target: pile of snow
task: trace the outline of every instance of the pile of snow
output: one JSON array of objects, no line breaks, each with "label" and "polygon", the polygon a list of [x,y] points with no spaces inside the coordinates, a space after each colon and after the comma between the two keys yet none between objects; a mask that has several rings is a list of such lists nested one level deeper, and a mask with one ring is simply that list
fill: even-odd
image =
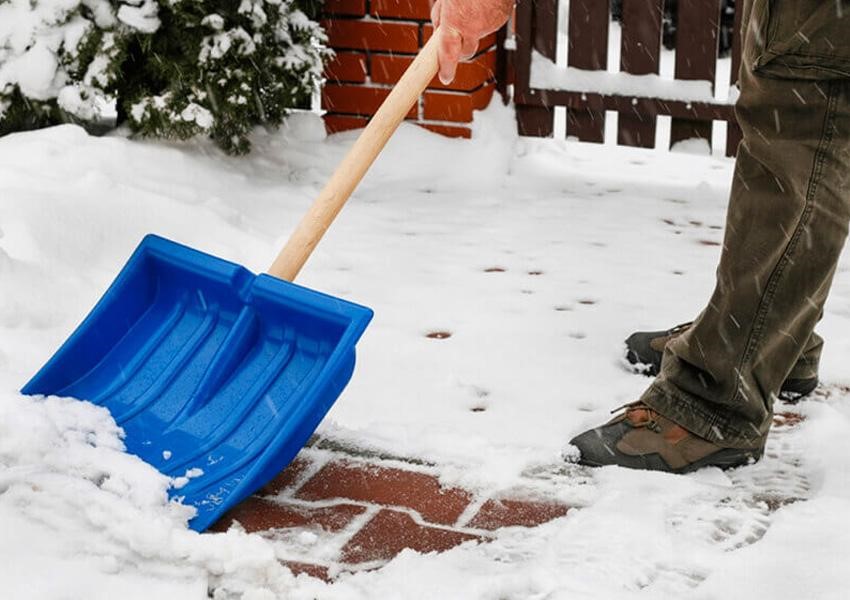
[{"label": "pile of snow", "polygon": [[[478,118],[474,141],[448,140],[407,124],[401,128],[308,263],[298,283],[375,308],[376,316],[358,348],[358,366],[353,380],[319,430],[323,435],[401,455],[424,457],[440,465],[442,479],[486,493],[519,485],[582,507],[540,528],[505,530],[490,544],[468,544],[438,556],[405,552],[384,569],[343,576],[333,585],[289,573],[275,557],[292,555],[292,539],[230,533],[198,535],[187,530],[188,509],[167,500],[168,480],[121,449],[120,433],[104,411],[79,401],[22,397],[16,393],[91,308],[145,233],[154,232],[262,272],[353,140],[352,133],[325,139],[316,116],[298,115],[280,133],[256,133],[251,157],[230,159],[206,142],[178,145],[91,137],[69,126],[0,138],[0,532],[0,595],[15,598],[213,598],[221,599],[512,598],[753,597],[768,589],[776,598],[839,597],[850,535],[841,522],[850,507],[850,401],[837,385],[849,382],[842,359],[850,349],[850,273],[843,259],[821,329],[828,343],[821,375],[832,387],[799,407],[808,420],[771,438],[768,456],[759,464],[728,473],[710,469],[685,477],[607,469],[589,471],[563,464],[559,454],[570,436],[607,418],[609,409],[636,398],[649,381],[626,372],[620,364],[621,341],[634,328],[659,328],[687,320],[700,310],[712,287],[732,166],[727,159],[578,144],[560,140],[518,140],[510,111],[496,105]],[[425,337],[434,330],[452,332],[445,340]]]},{"label": "pile of snow", "polygon": [[225,534],[204,537],[185,528],[193,509],[166,500],[169,480],[137,457],[124,453],[118,429],[106,410],[71,399],[32,399],[5,392],[0,396],[0,522],[3,534],[0,552],[3,595],[12,598],[103,598],[205,598],[210,590],[219,598],[239,597],[278,598],[291,588],[294,577],[276,561],[273,548],[258,536],[249,536],[234,529]]}]

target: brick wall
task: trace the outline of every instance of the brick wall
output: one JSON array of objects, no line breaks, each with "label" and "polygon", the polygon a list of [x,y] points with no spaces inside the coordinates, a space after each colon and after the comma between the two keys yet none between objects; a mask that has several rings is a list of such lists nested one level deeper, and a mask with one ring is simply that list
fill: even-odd
[{"label": "brick wall", "polygon": [[[336,56],[326,67],[327,82],[322,93],[322,107],[326,110],[325,123],[328,131],[333,132],[363,127],[398,80],[417,52],[432,34],[429,0],[326,0],[324,25],[328,33],[330,46],[336,51]],[[469,137],[473,111],[487,107],[493,94],[497,59],[496,38],[494,34],[481,41],[476,56],[460,65],[454,82],[446,87],[435,79],[408,115],[408,119],[428,129],[448,136]]]}]

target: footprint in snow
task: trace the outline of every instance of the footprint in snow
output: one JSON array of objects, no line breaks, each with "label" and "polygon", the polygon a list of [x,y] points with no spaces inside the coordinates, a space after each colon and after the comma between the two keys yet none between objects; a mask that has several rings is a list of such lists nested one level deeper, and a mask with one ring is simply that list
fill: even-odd
[{"label": "footprint in snow", "polygon": [[[676,536],[719,547],[723,552],[731,552],[758,542],[770,528],[774,513],[783,506],[809,499],[811,487],[797,428],[805,417],[793,411],[793,406],[781,402],[776,405],[776,416],[763,458],[757,463],[725,472],[729,485],[709,485],[696,496],[689,496],[669,509],[664,517],[668,531]],[[698,587],[708,574],[692,562],[649,561],[637,570],[632,585],[639,589],[647,588],[666,597],[685,594]],[[593,493],[586,493],[594,488],[596,470],[576,464],[574,456],[559,464],[535,466],[526,470],[522,475],[530,481],[542,485],[555,485],[560,491],[569,490],[581,498],[583,489],[590,505],[595,502]],[[587,566],[587,547],[578,556],[565,558]],[[576,510],[583,510],[581,501],[573,505]]]},{"label": "footprint in snow", "polygon": [[726,472],[732,485],[722,495],[689,500],[670,515],[668,523],[672,527],[718,545],[725,551],[732,551],[759,541],[771,525],[773,513],[783,506],[808,499],[810,492],[810,483],[796,431],[803,418],[799,413],[789,411],[789,405],[777,402],[776,409],[777,414],[762,459],[754,464]]}]

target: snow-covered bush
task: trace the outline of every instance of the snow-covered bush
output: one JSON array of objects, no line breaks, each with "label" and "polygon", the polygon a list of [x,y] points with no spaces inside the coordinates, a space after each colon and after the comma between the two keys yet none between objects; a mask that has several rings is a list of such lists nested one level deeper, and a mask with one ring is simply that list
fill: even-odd
[{"label": "snow-covered bush", "polygon": [[0,0],[0,133],[65,121],[96,122],[100,110],[117,100],[118,120],[142,135],[183,139],[206,133],[229,152],[242,153],[249,149],[247,134],[257,124],[278,125],[289,109],[307,101],[321,78],[323,61],[328,54],[324,32],[309,16],[317,10],[316,0]]},{"label": "snow-covered bush", "polygon": [[152,32],[159,26],[154,0],[0,0],[0,134],[70,120],[85,122],[95,120],[114,94],[123,59],[126,37],[136,32]]},{"label": "snow-covered bush", "polygon": [[282,121],[288,109],[306,102],[321,79],[323,60],[327,54],[324,31],[302,11],[307,3],[285,0],[162,0],[159,14],[162,24],[154,36],[138,36],[130,49],[130,62],[139,62],[144,68],[133,69],[121,98],[121,106],[133,128],[145,135],[186,138],[199,133],[208,133],[229,152],[242,153],[248,150],[247,133],[258,123],[276,125]]}]

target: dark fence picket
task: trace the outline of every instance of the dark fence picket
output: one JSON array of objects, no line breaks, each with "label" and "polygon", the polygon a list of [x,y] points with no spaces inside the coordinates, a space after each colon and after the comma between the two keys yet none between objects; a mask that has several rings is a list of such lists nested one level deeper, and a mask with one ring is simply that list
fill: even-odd
[{"label": "dark fence picket", "polygon": [[539,53],[553,61],[556,60],[557,41],[558,23],[557,19],[558,9],[558,0],[536,0],[534,8],[535,28],[535,34],[533,40],[534,47]]},{"label": "dark fence picket", "polygon": [[[554,61],[556,57],[558,0],[519,0],[516,11],[517,28],[516,35],[517,42],[516,83],[518,95],[528,90],[532,49]],[[519,134],[538,137],[552,137],[554,130],[554,107],[542,105],[528,105],[518,104],[516,108]]]},{"label": "dark fence picket", "polygon": [[[567,58],[568,66],[588,70],[606,70],[608,55],[608,41],[610,14],[610,0],[571,0],[569,7],[568,34],[569,44]],[[605,112],[584,108],[567,110],[567,135],[576,137],[582,141],[600,143],[604,141]]]},{"label": "dark fence picket", "polygon": [[[710,82],[713,92],[716,73],[719,40],[721,0],[687,0],[678,4],[677,41],[675,67],[675,78],[682,80],[700,80]],[[672,119],[670,145],[692,138],[702,138],[711,143],[713,122],[694,119]]]},{"label": "dark fence picket", "polygon": [[[658,74],[659,70],[663,11],[664,0],[622,0],[621,71],[635,75]],[[634,111],[619,114],[618,143],[622,145],[652,148],[655,143],[656,119],[657,113],[653,111],[641,111],[636,106]]]},{"label": "dark fence picket", "polygon": [[506,41],[508,37],[509,25],[508,23],[496,32],[496,62],[494,74],[496,83],[496,91],[500,96],[505,106],[510,102],[509,91],[509,86],[513,84],[513,74],[512,70],[513,52],[506,48]]}]

